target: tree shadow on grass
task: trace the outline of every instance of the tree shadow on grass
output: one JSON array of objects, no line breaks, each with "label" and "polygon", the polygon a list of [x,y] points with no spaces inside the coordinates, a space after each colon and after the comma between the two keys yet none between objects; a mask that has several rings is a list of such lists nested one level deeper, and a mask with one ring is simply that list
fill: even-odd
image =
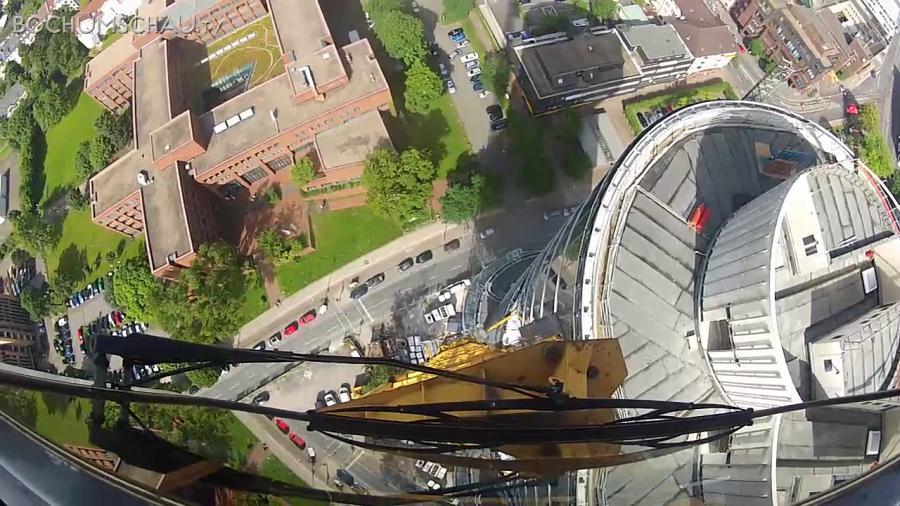
[{"label": "tree shadow on grass", "polygon": [[62,276],[76,283],[84,281],[86,273],[88,269],[88,262],[85,250],[74,245],[75,244],[71,244],[64,249],[59,258],[59,263],[56,270],[58,276]]},{"label": "tree shadow on grass", "polygon": [[397,149],[413,148],[424,149],[428,151],[430,159],[437,167],[447,154],[446,148],[441,141],[450,131],[450,126],[442,113],[437,109],[433,109],[424,115],[403,112],[400,116],[386,115],[385,122],[392,139],[396,139]]}]

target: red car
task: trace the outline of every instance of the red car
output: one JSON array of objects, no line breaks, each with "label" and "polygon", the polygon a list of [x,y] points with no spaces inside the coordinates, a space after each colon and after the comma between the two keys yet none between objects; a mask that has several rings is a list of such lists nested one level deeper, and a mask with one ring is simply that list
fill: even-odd
[{"label": "red car", "polygon": [[289,336],[296,332],[299,328],[298,323],[294,321],[284,328],[283,335],[285,336]]},{"label": "red car", "polygon": [[849,115],[858,115],[859,113],[858,107],[855,103],[850,103],[847,107],[845,112]]},{"label": "red car", "polygon": [[281,419],[279,418],[275,418],[275,423],[278,428],[282,433],[287,434],[290,432],[290,428],[288,424]]},{"label": "red car", "polygon": [[739,43],[737,46],[740,53],[742,54],[746,53],[746,49],[743,45]]},{"label": "red car", "polygon": [[289,438],[300,450],[304,450],[306,448],[306,444],[305,440],[295,433],[290,433]]},{"label": "red car", "polygon": [[309,311],[300,317],[299,322],[302,325],[307,325],[314,321],[316,317],[316,312],[314,309]]}]

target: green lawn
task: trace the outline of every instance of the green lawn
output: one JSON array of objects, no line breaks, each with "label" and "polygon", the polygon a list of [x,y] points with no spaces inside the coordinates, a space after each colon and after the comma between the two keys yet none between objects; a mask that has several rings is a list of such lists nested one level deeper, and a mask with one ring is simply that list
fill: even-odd
[{"label": "green lawn", "polygon": [[240,310],[241,320],[242,325],[249,322],[269,308],[266,296],[266,292],[259,274],[256,271],[248,276],[246,285],[247,287],[242,306]]},{"label": "green lawn", "polygon": [[214,81],[250,63],[255,64],[250,86],[257,85],[285,72],[285,68],[282,62],[280,49],[271,16],[266,16],[214,42],[207,47],[206,54],[208,55],[252,33],[256,34],[255,38],[247,41],[229,50],[223,55],[216,59],[209,62],[210,80]]},{"label": "green lawn", "polygon": [[700,102],[725,98],[730,99],[736,99],[737,97],[733,89],[729,83],[722,81],[708,84],[687,88],[668,93],[652,95],[644,98],[640,97],[633,101],[624,104],[624,110],[627,121],[635,134],[639,134],[643,129],[637,117],[637,112],[643,112],[660,107],[671,105],[676,109]]},{"label": "green lawn", "polygon": [[53,394],[41,394],[34,392],[26,392],[25,395],[34,395],[36,401],[37,415],[34,430],[40,435],[60,445],[64,444],[89,445],[88,427],[85,422],[90,414],[90,400],[75,398],[70,402],[65,403],[66,396],[55,396],[56,404],[60,404],[51,412],[45,401],[45,396],[53,396]]},{"label": "green lawn", "polygon": [[45,257],[51,276],[61,271],[68,274],[77,281],[91,281],[98,277],[107,273],[112,267],[106,258],[107,252],[123,249],[125,257],[141,253],[144,248],[144,243],[141,239],[136,241],[92,223],[89,210],[82,211],[70,211],[62,224],[62,231],[59,242]]},{"label": "green lawn", "polygon": [[102,111],[101,107],[87,95],[82,92],[74,109],[55,126],[48,131],[46,136],[47,146],[47,154],[44,166],[45,183],[41,204],[45,203],[47,199],[61,188],[74,185],[77,178],[74,168],[74,157],[82,142],[92,139],[95,135],[94,121],[100,116]]},{"label": "green lawn", "polygon": [[470,147],[463,128],[449,95],[445,94],[436,101],[431,109],[425,115],[420,115],[401,112],[396,116],[387,117],[387,125],[395,145],[399,149],[413,147],[428,150],[437,167],[438,177],[444,178],[455,169],[460,158],[469,153]]},{"label": "green lawn", "polygon": [[[295,474],[275,456],[269,456],[263,463],[258,474],[265,477],[281,481],[295,485],[307,487],[308,485]],[[288,504],[300,506],[317,505],[328,504],[323,502],[309,499],[282,497]]]},{"label": "green lawn", "polygon": [[350,209],[312,215],[312,224],[317,250],[294,262],[277,267],[276,274],[280,286],[285,293],[290,294],[323,277],[351,261],[387,243],[401,235],[401,229],[397,223],[375,216],[367,206]]}]

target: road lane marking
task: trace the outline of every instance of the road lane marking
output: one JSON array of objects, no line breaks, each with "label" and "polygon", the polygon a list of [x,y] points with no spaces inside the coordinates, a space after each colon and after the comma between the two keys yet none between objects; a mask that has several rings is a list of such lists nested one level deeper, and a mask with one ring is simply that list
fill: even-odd
[{"label": "road lane marking", "polygon": [[235,390],[239,385],[237,384],[232,385],[229,389],[231,391]]},{"label": "road lane marking", "polygon": [[333,326],[324,332],[328,333],[332,332],[340,327],[338,326],[340,325],[337,325]]},{"label": "road lane marking", "polygon": [[374,323],[374,319],[371,315],[368,310],[362,302],[358,300],[359,308],[361,308],[365,315],[368,319],[370,323]]}]

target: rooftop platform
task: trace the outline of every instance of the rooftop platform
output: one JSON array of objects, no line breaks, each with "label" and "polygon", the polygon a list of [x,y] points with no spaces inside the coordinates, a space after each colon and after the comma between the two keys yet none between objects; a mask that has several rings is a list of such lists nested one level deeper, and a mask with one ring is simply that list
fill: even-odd
[{"label": "rooftop platform", "polygon": [[367,156],[376,148],[388,148],[392,145],[384,123],[378,111],[372,111],[316,136],[316,145],[321,163],[326,170],[352,164],[364,162]]},{"label": "rooftop platform", "polygon": [[187,184],[190,177],[181,167],[174,165],[160,171],[155,171],[153,182],[140,188],[143,202],[146,237],[151,266],[154,270],[166,265],[168,256],[177,258],[190,252],[192,247],[183,205],[184,197],[183,184]]},{"label": "rooftop platform", "polygon": [[150,134],[150,144],[153,162],[157,160],[163,156],[183,145],[193,140],[192,129],[192,116],[190,111],[185,111],[178,116]]}]

